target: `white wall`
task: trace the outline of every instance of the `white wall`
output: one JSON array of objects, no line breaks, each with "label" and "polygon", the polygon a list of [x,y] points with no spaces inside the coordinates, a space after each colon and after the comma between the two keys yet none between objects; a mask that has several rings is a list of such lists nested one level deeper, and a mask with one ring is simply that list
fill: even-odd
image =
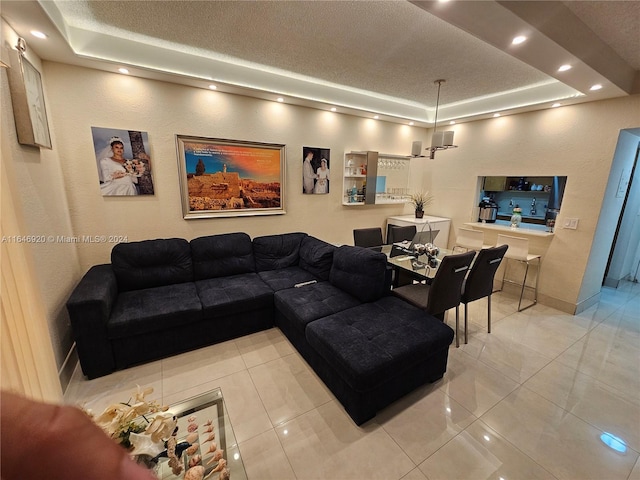
[{"label": "white wall", "polygon": [[[13,162],[21,189],[26,223],[33,233],[52,235],[126,235],[130,241],[162,237],[192,238],[215,233],[244,231],[253,236],[291,231],[305,231],[333,243],[352,243],[352,228],[383,225],[387,216],[412,212],[408,206],[341,206],[341,172],[344,151],[369,149],[391,154],[409,154],[413,139],[428,145],[429,134],[421,129],[210,91],[54,63],[44,62],[43,73],[54,148],[51,152],[17,145],[10,112],[2,108],[3,156]],[[588,282],[581,292],[593,245],[594,234],[619,131],[639,126],[640,96],[635,96],[457,125],[455,139],[460,148],[437,153],[435,159],[412,160],[412,187],[433,191],[436,200],[426,213],[452,218],[452,232],[471,218],[472,207],[476,204],[477,177],[487,175],[568,175],[561,217],[580,218],[578,231],[559,229],[549,244],[533,245],[544,254],[540,301],[571,312],[582,299],[597,294],[600,285]],[[287,144],[286,215],[188,220],[182,219],[175,141],[176,134]],[[139,130],[149,132],[155,195],[142,197],[102,197],[99,190],[90,126]],[[53,244],[34,246],[37,271],[54,330],[53,341],[59,362],[68,352],[68,331],[63,304],[73,287],[90,265],[108,262],[111,244]],[[332,185],[330,195],[302,195],[302,146],[331,148]]]}]

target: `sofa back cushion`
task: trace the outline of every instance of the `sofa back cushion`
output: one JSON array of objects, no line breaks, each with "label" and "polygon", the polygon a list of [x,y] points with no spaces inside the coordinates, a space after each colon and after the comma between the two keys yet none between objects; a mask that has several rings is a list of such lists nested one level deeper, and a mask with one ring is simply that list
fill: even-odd
[{"label": "sofa back cushion", "polygon": [[350,294],[363,302],[372,302],[382,297],[387,293],[385,280],[387,259],[385,254],[361,247],[341,246],[335,250],[329,281],[335,286]]},{"label": "sofa back cushion", "polygon": [[278,269],[293,266],[297,266],[299,262],[299,257],[300,245],[303,238],[307,237],[306,233],[297,232],[277,235],[273,235],[257,237],[253,239],[253,247],[256,269],[258,272]]},{"label": "sofa back cushion", "polygon": [[299,266],[324,281],[328,280],[333,260],[333,255],[337,247],[328,243],[311,236],[307,236],[302,240],[299,253]]},{"label": "sofa back cushion", "polygon": [[113,270],[116,276],[119,291],[126,291],[144,289],[193,281],[193,269],[190,245],[185,239],[172,238],[170,239],[162,239],[148,240],[137,242],[121,243],[114,246],[111,253],[111,261]]},{"label": "sofa back cushion", "polygon": [[194,279],[198,280],[256,272],[251,239],[246,233],[229,233],[196,238],[190,242],[194,268]]}]

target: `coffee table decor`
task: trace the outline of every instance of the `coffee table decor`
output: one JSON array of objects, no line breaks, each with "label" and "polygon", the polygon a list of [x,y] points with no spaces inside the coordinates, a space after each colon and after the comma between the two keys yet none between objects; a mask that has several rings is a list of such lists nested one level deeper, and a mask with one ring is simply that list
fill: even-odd
[{"label": "coffee table decor", "polygon": [[[230,469],[224,456],[224,450],[219,447],[226,444],[225,426],[224,421],[225,415],[221,391],[217,389],[204,395],[200,395],[174,406],[161,406],[157,401],[149,401],[145,397],[153,392],[152,388],[143,389],[139,387],[128,402],[115,403],[109,406],[97,417],[91,415],[95,423],[99,426],[115,441],[128,449],[131,456],[138,462],[153,471],[160,480],[200,480],[209,479],[228,480],[230,476]],[[240,459],[239,467],[243,470]]]}]

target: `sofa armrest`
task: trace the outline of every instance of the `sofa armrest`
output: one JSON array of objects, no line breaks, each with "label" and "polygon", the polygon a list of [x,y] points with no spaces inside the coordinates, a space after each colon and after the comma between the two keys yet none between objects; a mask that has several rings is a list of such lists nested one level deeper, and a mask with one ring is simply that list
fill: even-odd
[{"label": "sofa armrest", "polygon": [[115,370],[115,365],[110,342],[107,335],[107,323],[118,294],[116,277],[110,264],[94,266],[86,273],[72,293],[66,304],[69,315],[83,373],[90,379],[107,374]]}]

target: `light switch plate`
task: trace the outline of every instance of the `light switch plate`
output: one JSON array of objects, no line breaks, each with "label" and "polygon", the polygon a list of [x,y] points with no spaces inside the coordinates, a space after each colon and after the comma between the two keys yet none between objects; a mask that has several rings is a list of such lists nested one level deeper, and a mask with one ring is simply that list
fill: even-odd
[{"label": "light switch plate", "polygon": [[571,229],[576,230],[577,228],[579,219],[577,218],[566,218],[564,219],[563,228],[566,229]]}]

